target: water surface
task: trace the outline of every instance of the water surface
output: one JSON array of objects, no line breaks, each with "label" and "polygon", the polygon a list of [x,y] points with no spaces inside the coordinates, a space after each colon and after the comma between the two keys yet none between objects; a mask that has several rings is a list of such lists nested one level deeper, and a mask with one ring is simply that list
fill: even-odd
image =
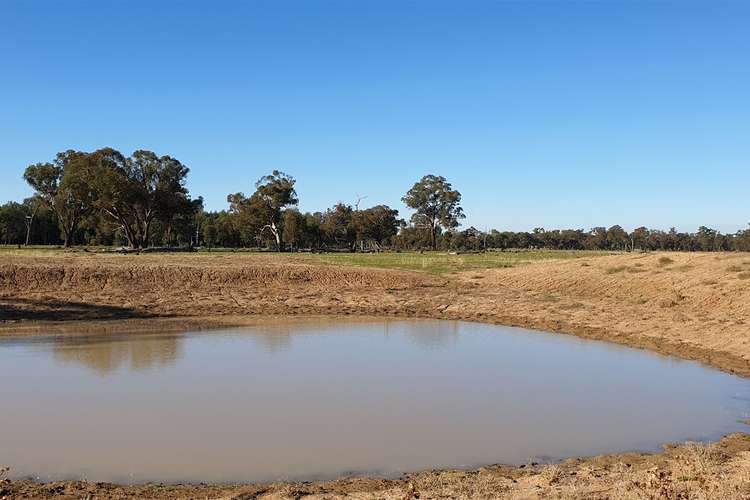
[{"label": "water surface", "polygon": [[738,422],[750,416],[750,382],[703,366],[642,351],[560,335],[465,322],[317,319],[270,320],[260,326],[205,332],[89,335],[0,339],[0,465],[10,466],[14,477],[33,475],[43,480],[69,478],[124,482],[163,481],[258,481],[336,477],[343,474],[389,474],[431,468],[473,467],[493,463],[514,463],[629,450],[654,450],[667,441],[708,440],[748,428]]}]

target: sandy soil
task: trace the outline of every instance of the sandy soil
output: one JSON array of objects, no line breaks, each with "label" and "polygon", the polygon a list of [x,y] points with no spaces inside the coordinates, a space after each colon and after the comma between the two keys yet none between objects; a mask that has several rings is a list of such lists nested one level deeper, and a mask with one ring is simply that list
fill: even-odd
[{"label": "sandy soil", "polygon": [[[143,318],[171,318],[171,324],[232,324],[249,314],[346,314],[461,319],[528,327],[606,340],[704,362],[721,369],[750,377],[750,254],[632,254],[537,263],[513,268],[463,272],[442,277],[408,272],[294,263],[269,256],[189,256],[167,255],[115,256],[3,257],[0,261],[0,334],[35,334],[70,320],[126,320],[136,324]],[[621,455],[573,461],[558,466],[519,468],[494,467],[472,472],[428,472],[397,481],[361,479],[317,484],[227,487],[118,487],[85,483],[56,483],[47,485],[19,482],[0,485],[0,493],[16,497],[33,496],[63,498],[116,497],[337,498],[490,498],[571,498],[750,498],[750,439],[741,435],[728,437],[717,447],[680,447],[658,455]]]}]

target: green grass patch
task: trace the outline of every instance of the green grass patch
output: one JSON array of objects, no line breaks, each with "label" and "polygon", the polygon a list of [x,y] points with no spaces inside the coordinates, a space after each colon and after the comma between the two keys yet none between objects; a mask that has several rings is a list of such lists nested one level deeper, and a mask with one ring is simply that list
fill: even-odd
[{"label": "green grass patch", "polygon": [[27,247],[14,245],[0,245],[0,256],[27,256],[31,257],[36,256],[44,256],[61,255],[68,252],[61,247],[53,246],[31,246]]},{"label": "green grass patch", "polygon": [[368,254],[346,253],[312,254],[291,254],[290,257],[296,260],[313,263],[319,263],[417,271],[439,274],[480,269],[492,269],[505,268],[537,262],[599,256],[608,254],[604,252],[575,251],[525,251],[521,252],[493,252],[473,254],[453,254],[441,252],[426,252],[422,253],[414,252],[393,253],[389,252]]},{"label": "green grass patch", "polygon": [[[610,252],[594,251],[567,251],[545,250],[513,251],[479,253],[419,252],[345,253],[291,253],[257,252],[242,250],[215,249],[189,253],[166,253],[148,254],[165,259],[173,259],[177,262],[183,259],[205,259],[214,256],[226,259],[229,255],[240,260],[245,258],[256,259],[266,259],[270,262],[285,262],[353,266],[416,271],[437,274],[476,270],[505,268],[537,262],[595,257],[610,254]],[[0,246],[0,256],[54,257],[59,256],[95,256],[112,248],[79,247],[72,249],[66,249],[59,247],[34,247]],[[122,257],[125,258],[138,258],[137,254]]]}]

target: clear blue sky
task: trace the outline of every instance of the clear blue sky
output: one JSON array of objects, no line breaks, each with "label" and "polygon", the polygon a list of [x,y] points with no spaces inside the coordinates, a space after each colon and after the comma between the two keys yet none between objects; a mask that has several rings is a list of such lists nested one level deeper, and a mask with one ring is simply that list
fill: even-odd
[{"label": "clear blue sky", "polygon": [[693,230],[702,224],[733,232],[750,222],[750,2],[527,2],[342,0],[201,2],[1,0],[0,11],[0,202],[30,195],[20,175],[27,164],[50,160],[58,150],[113,146],[127,154],[140,147],[176,157],[191,168],[189,183],[192,194],[204,196],[208,209],[225,209],[228,192],[252,192],[255,179],[276,168],[297,177],[302,210],[321,210],[339,201],[353,203],[356,193],[368,196],[362,206],[384,202],[405,212],[399,197],[426,172],[444,175],[462,192],[468,225],[512,230],[621,224]]}]

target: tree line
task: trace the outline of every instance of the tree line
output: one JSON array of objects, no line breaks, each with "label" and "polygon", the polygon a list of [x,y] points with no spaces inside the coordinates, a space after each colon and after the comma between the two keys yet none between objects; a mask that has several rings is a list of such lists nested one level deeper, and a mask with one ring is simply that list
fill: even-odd
[{"label": "tree line", "polygon": [[33,196],[21,202],[9,202],[0,207],[0,243],[20,245],[97,245],[142,248],[153,246],[188,246],[236,248],[262,248],[280,251],[318,250],[373,251],[384,249],[405,250],[437,249],[452,251],[481,251],[494,249],[631,250],[713,251],[750,250],[750,228],[729,235],[703,226],[694,233],[654,230],[642,226],[628,233],[620,226],[562,230],[535,229],[529,232],[462,230],[457,229],[465,216],[461,206],[461,195],[443,176],[427,175],[415,183],[402,197],[402,202],[413,212],[408,221],[400,218],[398,210],[383,204],[365,208],[341,202],[323,211],[300,212],[295,178],[280,171],[274,171],[258,179],[250,196],[240,192],[227,195],[228,209],[219,211],[205,211],[201,197],[192,198],[186,186],[189,168],[172,156],[160,156],[150,151],[138,150],[127,156],[112,148],[103,148],[93,152],[69,150],[57,154],[53,161],[28,165],[22,176],[35,192]]}]

